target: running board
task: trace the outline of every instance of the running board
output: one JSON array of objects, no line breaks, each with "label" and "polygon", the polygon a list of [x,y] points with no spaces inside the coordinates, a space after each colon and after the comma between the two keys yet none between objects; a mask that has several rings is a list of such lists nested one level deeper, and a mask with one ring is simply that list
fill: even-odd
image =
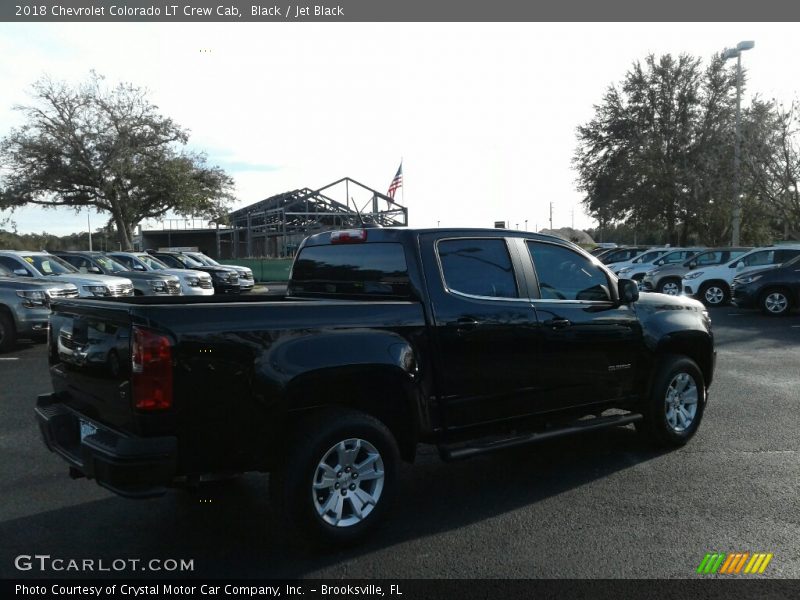
[{"label": "running board", "polygon": [[563,436],[594,431],[611,427],[627,425],[642,420],[644,415],[637,413],[628,413],[628,414],[599,417],[578,421],[566,426],[540,432],[528,433],[505,438],[484,439],[466,443],[449,445],[443,444],[438,445],[441,458],[447,461],[467,458],[502,449],[517,447]]}]

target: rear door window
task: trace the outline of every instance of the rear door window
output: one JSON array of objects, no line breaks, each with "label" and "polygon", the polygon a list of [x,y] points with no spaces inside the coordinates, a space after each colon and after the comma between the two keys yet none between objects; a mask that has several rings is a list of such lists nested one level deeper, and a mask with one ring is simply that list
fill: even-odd
[{"label": "rear door window", "polygon": [[505,239],[485,239],[469,238],[453,240],[440,240],[437,245],[437,249],[445,282],[448,290],[474,296],[497,298],[515,298],[519,296],[513,265]]},{"label": "rear door window", "polygon": [[[764,251],[756,252],[742,258],[740,262],[743,262],[745,267],[768,265],[774,264],[775,256],[775,250],[766,250]],[[734,265],[738,264],[738,260]]]}]

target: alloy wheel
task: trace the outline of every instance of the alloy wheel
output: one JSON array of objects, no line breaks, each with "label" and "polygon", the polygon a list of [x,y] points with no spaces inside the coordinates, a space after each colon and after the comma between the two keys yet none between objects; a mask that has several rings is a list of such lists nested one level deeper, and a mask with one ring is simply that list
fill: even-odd
[{"label": "alloy wheel", "polygon": [[384,487],[385,473],[383,460],[378,450],[368,441],[356,437],[338,442],[327,451],[315,469],[312,485],[313,502],[319,516],[328,524],[337,527],[351,527],[363,521],[375,508],[379,501]]},{"label": "alloy wheel", "polygon": [[724,291],[720,287],[716,286],[711,286],[706,289],[704,296],[706,300],[709,304],[715,305],[721,304],[724,299],[725,295]]},{"label": "alloy wheel", "polygon": [[698,391],[696,382],[690,374],[685,372],[680,372],[675,375],[667,388],[665,399],[666,420],[670,428],[677,433],[683,433],[691,426],[695,419],[697,413],[698,399]]},{"label": "alloy wheel", "polygon": [[765,297],[764,302],[764,306],[767,311],[773,314],[781,314],[787,310],[788,306],[788,299],[782,292],[772,292]]},{"label": "alloy wheel", "polygon": [[676,283],[671,281],[663,284],[662,287],[662,293],[669,295],[675,296],[679,295],[680,291],[680,286]]}]

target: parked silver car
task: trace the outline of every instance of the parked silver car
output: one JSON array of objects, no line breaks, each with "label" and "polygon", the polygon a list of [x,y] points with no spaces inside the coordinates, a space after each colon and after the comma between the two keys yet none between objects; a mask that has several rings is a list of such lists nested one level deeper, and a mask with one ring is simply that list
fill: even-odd
[{"label": "parked silver car", "polygon": [[44,252],[14,251],[0,251],[0,263],[16,275],[22,277],[51,277],[74,284],[78,289],[80,297],[109,297],[132,296],[134,292],[133,284],[129,278],[95,274],[82,274],[69,264],[54,255]]},{"label": "parked silver car", "polygon": [[122,264],[130,270],[138,272],[157,272],[176,276],[180,279],[182,294],[187,295],[214,295],[212,276],[207,273],[200,271],[185,269],[172,269],[156,258],[144,252],[129,252],[115,251],[105,253],[114,260]]},{"label": "parked silver car", "polygon": [[135,295],[181,295],[181,282],[177,276],[157,271],[140,271],[130,270],[125,266],[101,252],[95,251],[60,251],[52,253],[69,263],[82,273],[101,274],[126,277],[132,281]]},{"label": "parked silver car", "polygon": [[5,267],[0,264],[0,353],[13,349],[18,338],[39,338],[46,335],[50,312],[49,303],[52,299],[78,297],[78,288],[71,283],[40,279],[18,277]]}]

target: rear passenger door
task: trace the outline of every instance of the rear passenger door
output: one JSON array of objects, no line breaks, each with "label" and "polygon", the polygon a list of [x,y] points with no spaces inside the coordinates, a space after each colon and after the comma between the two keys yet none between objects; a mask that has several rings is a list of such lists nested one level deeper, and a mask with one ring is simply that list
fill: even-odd
[{"label": "rear passenger door", "polygon": [[533,279],[531,304],[535,307],[542,334],[541,339],[540,363],[541,381],[550,409],[561,409],[626,398],[634,394],[637,357],[642,347],[642,332],[633,306],[616,304],[612,288],[617,282],[588,257],[563,245],[543,241],[529,240],[524,242],[527,260],[532,261]]},{"label": "rear passenger door", "polygon": [[526,281],[521,272],[517,244],[502,236],[448,237],[445,232],[420,236],[422,260],[431,305],[436,352],[436,376],[445,428],[451,431],[495,421],[511,419],[538,411],[540,368],[538,358],[538,327],[534,310],[527,297]]}]

